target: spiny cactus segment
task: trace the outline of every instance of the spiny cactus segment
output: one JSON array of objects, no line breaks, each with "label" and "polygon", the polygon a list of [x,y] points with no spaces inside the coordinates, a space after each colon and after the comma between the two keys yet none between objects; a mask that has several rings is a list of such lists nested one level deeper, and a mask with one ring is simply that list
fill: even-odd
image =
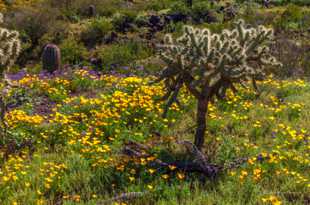
[{"label": "spiny cactus segment", "polygon": [[[1,71],[3,71],[11,66],[15,61],[19,54],[21,50],[21,44],[19,38],[19,33],[16,31],[12,31],[5,28],[0,27],[0,65]],[[3,23],[3,16],[0,12],[0,24]]]},{"label": "spiny cactus segment", "polygon": [[174,41],[171,35],[165,35],[164,44],[159,46],[161,59],[168,65],[162,73],[160,80],[171,80],[171,78],[181,78],[191,86],[198,90],[203,95],[202,88],[204,84],[210,87],[215,84],[226,81],[233,82],[239,82],[244,81],[256,76],[263,74],[267,65],[279,65],[276,59],[271,55],[268,45],[273,39],[273,30],[262,26],[255,28],[246,28],[243,20],[239,20],[236,24],[236,28],[232,30],[223,30],[221,34],[212,34],[210,30],[206,29],[197,29],[190,26],[185,26],[183,35]]}]

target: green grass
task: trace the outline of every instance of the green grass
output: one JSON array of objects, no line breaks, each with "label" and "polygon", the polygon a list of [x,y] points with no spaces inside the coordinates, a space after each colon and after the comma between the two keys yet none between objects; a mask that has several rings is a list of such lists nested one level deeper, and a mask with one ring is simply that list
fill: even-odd
[{"label": "green grass", "polygon": [[[180,171],[153,167],[146,158],[125,158],[120,151],[126,141],[131,140],[144,143],[156,142],[160,144],[148,150],[153,156],[164,161],[193,159],[183,147],[174,143],[175,139],[193,140],[193,125],[195,125],[195,103],[184,90],[180,98],[184,107],[181,109],[174,105],[170,111],[166,120],[160,118],[162,104],[157,102],[155,98],[163,94],[160,86],[150,86],[146,84],[149,80],[136,77],[123,78],[108,76],[98,79],[84,71],[76,70],[73,76],[67,74],[60,78],[41,81],[28,77],[19,82],[24,85],[14,89],[25,92],[28,103],[8,113],[9,130],[11,134],[4,141],[16,141],[17,145],[15,153],[6,158],[7,146],[1,147],[0,198],[3,205],[20,204],[96,204],[119,194],[130,192],[145,192],[146,195],[125,203],[130,204],[271,204],[305,204],[308,199],[309,187],[309,138],[310,86],[307,82],[296,80],[268,80],[260,84],[261,94],[260,98],[256,98],[252,91],[241,88],[238,95],[227,94],[227,101],[213,103],[209,108],[208,127],[204,152],[211,163],[224,164],[242,157],[249,157],[249,161],[238,168],[223,172],[214,180],[204,178],[200,175],[184,173]],[[37,106],[29,106],[36,101],[45,98],[56,103],[50,114],[37,114]],[[25,139],[32,140],[32,149],[18,147]],[[162,133],[160,137],[153,135],[154,131]],[[58,90],[66,90],[65,95]],[[262,156],[262,161],[258,160],[257,156]]]}]

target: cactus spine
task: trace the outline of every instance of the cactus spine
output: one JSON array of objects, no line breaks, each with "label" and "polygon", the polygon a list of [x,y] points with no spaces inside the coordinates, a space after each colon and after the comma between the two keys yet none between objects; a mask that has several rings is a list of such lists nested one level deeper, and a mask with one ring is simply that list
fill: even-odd
[{"label": "cactus spine", "polygon": [[255,28],[247,28],[243,20],[238,20],[235,25],[235,28],[231,30],[224,30],[219,34],[213,34],[209,29],[197,29],[186,25],[182,36],[174,40],[171,35],[166,35],[163,45],[159,45],[160,52],[160,56],[167,66],[163,71],[158,81],[164,81],[168,91],[165,98],[171,98],[166,105],[171,105],[173,101],[177,102],[177,96],[181,86],[185,85],[189,91],[198,100],[197,117],[197,127],[195,139],[195,144],[200,150],[204,142],[204,135],[206,127],[206,116],[208,109],[208,104],[215,96],[219,98],[225,95],[227,88],[236,91],[234,84],[240,83],[241,85],[244,81],[253,80],[253,87],[256,87],[255,78],[258,76],[264,76],[266,65],[280,65],[274,57],[270,54],[268,44],[272,43],[273,35],[273,30],[262,26]]},{"label": "cactus spine", "polygon": [[[5,28],[0,28],[0,65],[1,71],[2,73],[11,66],[13,65],[21,50],[21,44],[19,38],[19,33],[16,31],[12,31]],[[3,21],[3,16],[0,12],[0,25]]]},{"label": "cactus spine", "polygon": [[42,58],[43,69],[48,71],[48,72],[52,73],[56,70],[60,69],[61,65],[61,56],[60,49],[56,46],[58,45],[51,44],[47,44],[44,49],[43,51]]}]

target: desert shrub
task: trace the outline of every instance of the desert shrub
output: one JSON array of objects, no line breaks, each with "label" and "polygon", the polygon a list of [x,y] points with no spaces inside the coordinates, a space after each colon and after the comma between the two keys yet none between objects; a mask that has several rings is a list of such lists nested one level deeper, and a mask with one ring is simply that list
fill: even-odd
[{"label": "desert shrub", "polygon": [[178,16],[178,18],[179,18],[183,20],[187,20],[187,17],[189,17],[191,13],[191,9],[186,5],[185,1],[181,1],[183,2],[174,2],[170,7],[169,13],[167,14]]},{"label": "desert shrub", "polygon": [[136,41],[131,41],[126,43],[120,44],[113,44],[105,47],[99,51],[99,57],[102,61],[104,67],[112,68],[116,68],[116,67],[128,65],[134,61],[148,57],[151,53],[150,49],[140,43]]},{"label": "desert shrub", "polygon": [[118,65],[123,65],[128,63],[134,58],[132,54],[131,53],[129,48],[123,45],[113,45],[106,47],[100,51],[100,59],[102,59],[104,67],[105,66],[110,67]]},{"label": "desert shrub", "polygon": [[19,7],[30,6],[34,5],[42,0],[2,0],[0,3],[0,11],[7,11],[11,9],[14,9]]},{"label": "desert shrub", "polygon": [[[305,6],[310,5],[310,2],[307,0],[272,0],[269,2],[273,5],[277,6],[281,6],[289,4],[293,4],[301,6]],[[235,2],[239,3],[254,2],[258,3],[262,3],[262,0],[238,0]]]},{"label": "desert shrub", "polygon": [[231,27],[231,23],[230,22],[226,22],[224,23],[218,23],[204,24],[207,28],[211,30],[212,32],[219,33],[224,29],[226,29],[230,27]]},{"label": "desert shrub", "polygon": [[85,31],[81,33],[81,39],[84,43],[86,45],[91,46],[97,43],[102,42],[102,40],[109,32],[113,30],[113,25],[110,20],[104,17],[98,17],[100,18],[95,18],[90,20],[87,24],[86,29]]},{"label": "desert shrub", "polygon": [[38,49],[41,49],[48,43],[60,44],[61,42],[70,36],[70,32],[69,31],[67,22],[58,20],[58,21],[53,22],[53,26],[51,26],[45,34],[39,39],[38,44]]},{"label": "desert shrub", "polygon": [[272,0],[271,2],[272,4],[277,6],[289,4],[294,4],[302,6],[310,5],[310,2],[306,0]]},{"label": "desert shrub", "polygon": [[147,14],[148,13],[142,12],[140,14],[139,12],[134,21],[135,25],[137,25],[139,27],[146,26],[148,23],[148,18],[149,18]]},{"label": "desert shrub", "polygon": [[290,4],[287,8],[283,13],[276,23],[277,28],[280,29],[288,30],[289,29],[298,29],[302,25],[303,15],[302,9],[296,5]]},{"label": "desert shrub", "polygon": [[260,7],[260,5],[256,4],[247,3],[244,8],[244,12],[242,15],[242,16],[246,22],[251,24],[254,25],[264,24],[269,25],[269,24],[273,25],[275,21],[274,19],[279,15],[279,13],[266,10],[259,9]]},{"label": "desert shrub", "polygon": [[7,12],[8,19],[7,23],[10,27],[20,31],[24,31],[31,39],[32,43],[37,43],[41,36],[48,32],[50,28],[55,23],[56,19],[59,14],[59,12],[50,8],[44,7],[39,8],[39,6],[37,7],[27,7],[21,8],[17,10],[12,10],[12,12],[8,13]]},{"label": "desert shrub", "polygon": [[[146,9],[154,10],[157,11],[169,8],[171,8],[171,4],[172,5],[177,1],[173,0],[153,0],[147,5]],[[178,4],[181,3],[179,0]]]},{"label": "desert shrub", "polygon": [[26,46],[18,60],[19,65],[24,66],[27,62],[32,61],[36,62],[37,61],[41,58],[42,52],[44,47],[49,43],[53,43],[57,45],[61,43],[64,39],[68,38],[69,34],[66,22],[60,21],[56,21],[53,25],[55,26],[51,27],[50,27],[48,31],[37,40],[39,41],[35,44],[31,43],[31,39],[26,39],[28,43],[27,48]]},{"label": "desert shrub", "polygon": [[184,24],[183,22],[179,22],[173,23],[175,22],[171,22],[165,26],[165,32],[168,33],[175,33],[176,35],[181,34],[182,30],[183,30]]},{"label": "desert shrub", "polygon": [[104,16],[109,17],[111,16],[118,11],[120,6],[123,1],[121,0],[94,0],[84,0],[83,4],[80,5],[78,10],[78,14],[83,15],[85,16],[86,12],[85,12],[89,6],[90,5],[94,5],[96,9],[96,13],[100,16]]},{"label": "desert shrub", "polygon": [[310,46],[310,42],[304,39],[295,39],[293,35],[289,33],[282,33],[277,35],[277,39],[275,41],[274,47],[272,51],[278,60],[279,59],[283,64],[282,70],[276,69],[272,72],[278,77],[282,78],[301,77],[309,76],[310,72],[309,73]]},{"label": "desert shrub", "polygon": [[86,55],[87,55],[87,50],[84,46],[84,45],[78,42],[75,39],[69,38],[65,40],[60,44],[61,55],[62,59],[62,62],[72,64],[77,64],[84,60]]},{"label": "desert shrub", "polygon": [[117,13],[114,14],[112,20],[113,25],[115,30],[119,32],[125,32],[133,29],[133,24],[136,18],[136,13],[128,10],[129,11],[125,11]]},{"label": "desert shrub", "polygon": [[47,4],[54,8],[56,8],[61,11],[70,19],[78,17],[88,17],[88,11],[87,11],[90,5],[94,5],[96,9],[96,13],[100,16],[110,16],[118,10],[119,10],[120,5],[124,2],[121,0],[73,0],[75,1],[69,0],[47,0]]},{"label": "desert shrub", "polygon": [[186,5],[185,1],[181,1],[183,2],[175,2],[171,5],[170,9],[171,11],[169,12],[173,13],[177,13],[185,15],[189,15],[190,13],[190,8]]},{"label": "desert shrub", "polygon": [[20,65],[24,65],[28,59],[34,59],[38,58],[38,53],[36,49],[41,50],[38,47],[40,43],[40,39],[52,30],[58,28],[62,28],[55,25],[56,19],[59,13],[56,10],[42,6],[41,9],[38,5],[37,7],[22,7],[18,9],[6,13],[7,19],[6,23],[8,27],[16,30],[20,31],[22,37],[21,40],[26,44],[17,62]]},{"label": "desert shrub", "polygon": [[194,3],[192,8],[191,11],[191,16],[195,22],[200,22],[207,21],[210,14],[211,7],[209,2],[205,1],[200,1],[196,3]]},{"label": "desert shrub", "polygon": [[189,7],[186,2],[187,1],[178,1],[171,5],[169,12],[169,14],[181,16],[183,16],[183,21],[191,19],[193,22],[197,23],[206,22],[210,22],[215,21],[217,16],[216,16],[214,11],[216,7],[212,7],[209,1],[194,1],[192,7]]},{"label": "desert shrub", "polygon": [[255,4],[247,4],[244,10],[244,14],[242,15],[246,22],[250,23],[254,25],[264,24],[268,24],[272,25],[275,29],[276,33],[284,31],[294,30],[298,30],[300,31],[305,29],[309,27],[310,21],[309,22],[310,16],[310,12],[303,8],[292,4],[288,5],[284,12],[277,12],[270,10],[257,10],[260,8]]}]

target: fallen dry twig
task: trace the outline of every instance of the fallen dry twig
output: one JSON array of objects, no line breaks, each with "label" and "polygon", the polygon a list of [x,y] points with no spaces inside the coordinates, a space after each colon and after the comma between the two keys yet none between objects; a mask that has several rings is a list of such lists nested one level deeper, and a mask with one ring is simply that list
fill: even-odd
[{"label": "fallen dry twig", "polygon": [[117,196],[107,200],[99,202],[96,204],[98,205],[113,204],[111,203],[115,202],[130,201],[131,200],[142,197],[150,192],[131,192],[129,193],[123,193]]},{"label": "fallen dry twig", "polygon": [[[240,166],[246,162],[248,158],[241,158],[224,165],[219,165],[213,164],[208,162],[204,154],[200,151],[198,149],[194,144],[188,141],[177,141],[177,144],[183,145],[187,150],[195,159],[192,161],[183,161],[165,162],[159,159],[156,159],[148,164],[151,166],[164,168],[170,166],[175,166],[178,170],[183,171],[186,173],[197,173],[201,174],[210,179],[215,179],[218,174],[225,171],[230,169],[234,169]],[[152,149],[149,146],[135,142],[130,141],[124,145],[122,153],[130,157],[145,158],[152,156],[148,151]]]}]

